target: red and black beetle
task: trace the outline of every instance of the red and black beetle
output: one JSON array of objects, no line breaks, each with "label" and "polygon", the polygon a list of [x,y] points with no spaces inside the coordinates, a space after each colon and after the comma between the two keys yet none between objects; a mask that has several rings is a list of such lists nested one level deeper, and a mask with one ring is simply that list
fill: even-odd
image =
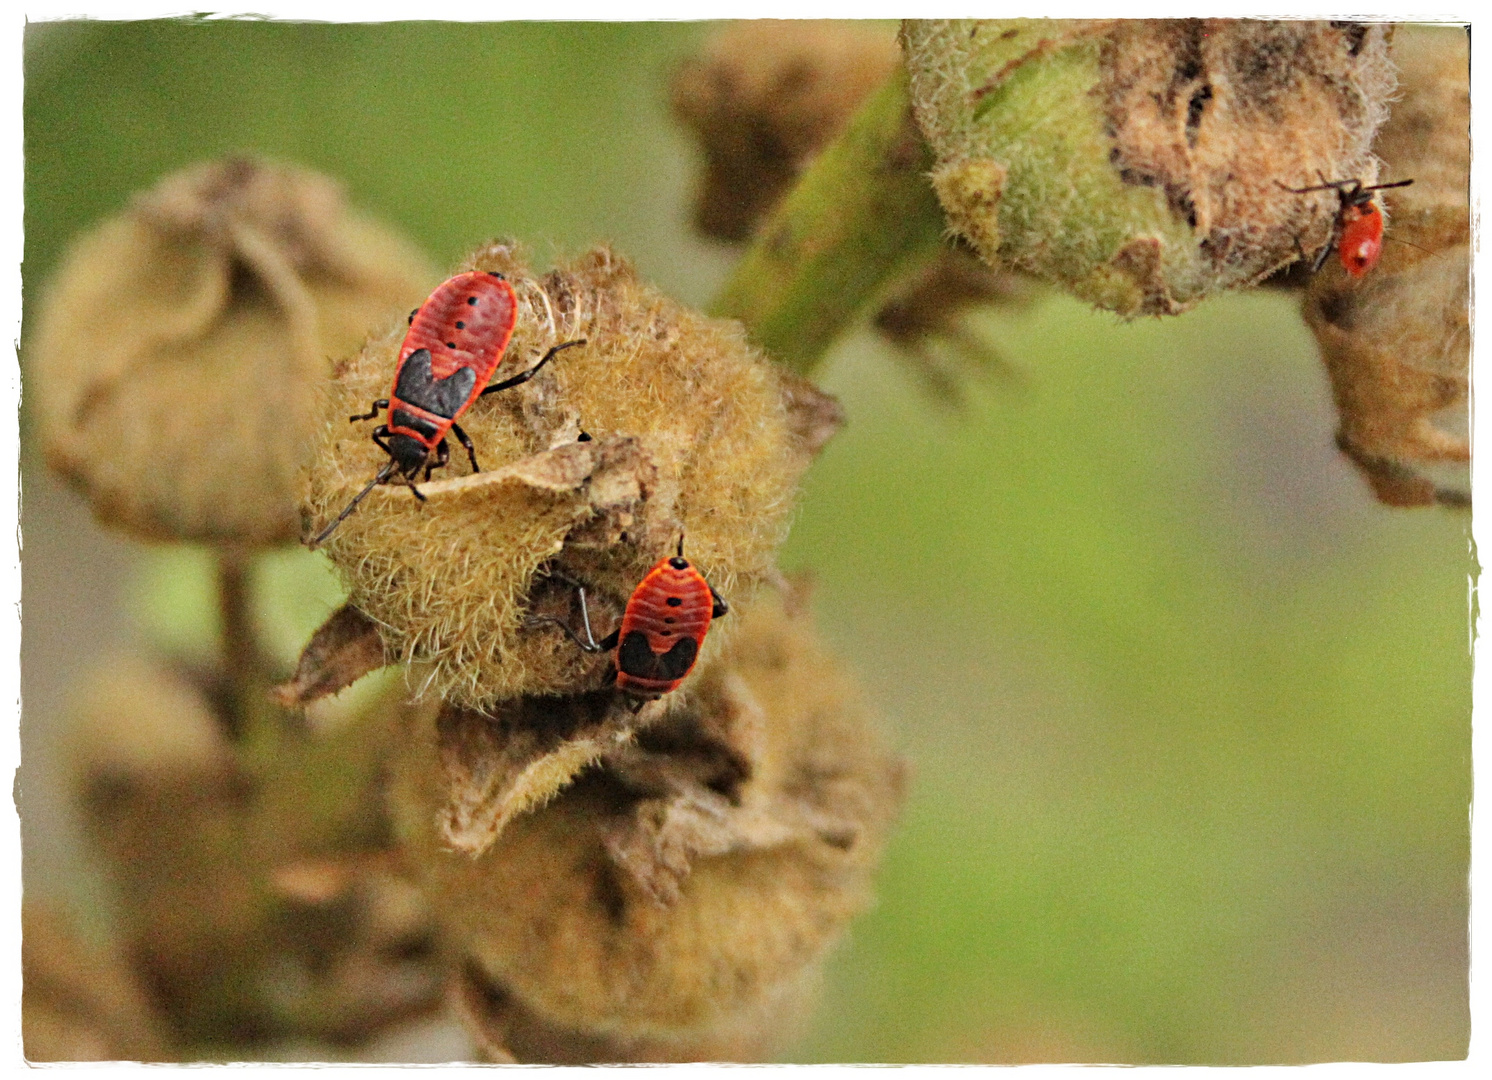
[{"label": "red and black beetle", "polygon": [[1335,246],[1345,271],[1354,278],[1363,276],[1376,266],[1381,253],[1384,230],[1384,218],[1374,193],[1381,190],[1408,186],[1415,181],[1409,179],[1387,184],[1365,186],[1357,179],[1325,181],[1323,176],[1321,184],[1302,188],[1290,188],[1280,184],[1284,190],[1297,194],[1328,190],[1335,190],[1340,202],[1331,240],[1319,253],[1312,266],[1312,274],[1319,270]]},{"label": "red and black beetle", "polygon": [[683,554],[682,538],[676,555],[662,559],[652,567],[628,599],[619,628],[600,642],[594,640],[590,625],[584,587],[576,583],[585,633],[584,640],[560,619],[546,616],[530,620],[528,626],[552,623],[560,627],[584,652],[595,653],[614,650],[615,688],[640,701],[654,700],[676,689],[693,668],[712,621],[728,613],[728,605]]},{"label": "red and black beetle", "polygon": [[410,314],[408,331],[401,347],[390,398],[374,401],[369,412],[348,418],[353,422],[376,418],[380,409],[388,409],[388,422],[374,430],[372,437],[391,459],[311,545],[313,549],[327,538],[373,488],[397,476],[423,502],[414,480],[422,468],[427,481],[433,470],[447,464],[450,455],[445,435],[452,432],[468,453],[473,472],[480,472],[471,440],[456,421],[478,397],[522,384],[532,378],[561,350],[586,343],[583,338],[553,346],[531,370],[488,386],[512,336],[518,308],[513,288],[500,273],[473,271],[454,276],[438,286],[422,306]]}]

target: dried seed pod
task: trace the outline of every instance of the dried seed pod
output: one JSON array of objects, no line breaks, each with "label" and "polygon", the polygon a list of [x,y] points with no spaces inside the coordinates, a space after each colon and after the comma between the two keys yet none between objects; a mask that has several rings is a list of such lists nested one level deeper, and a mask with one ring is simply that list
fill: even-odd
[{"label": "dried seed pod", "polygon": [[731,24],[707,41],[700,56],[685,61],[674,77],[670,94],[674,116],[691,130],[704,152],[706,164],[695,205],[695,226],[706,236],[725,241],[745,240],[810,160],[837,133],[864,99],[891,74],[899,54],[893,34],[849,22],[752,20]]},{"label": "dried seed pod", "polygon": [[40,404],[40,434],[49,464],[87,495],[99,520],[149,539],[268,544],[292,541],[298,536],[297,475],[316,421],[314,394],[331,357],[355,350],[370,330],[422,298],[434,278],[428,263],[409,243],[348,208],[336,183],[310,171],[234,156],[172,174],[117,216],[74,243],[50,285],[26,362]]},{"label": "dried seed pod", "polygon": [[868,901],[869,881],[902,791],[902,766],[885,748],[846,677],[821,647],[806,619],[770,590],[739,610],[739,630],[654,724],[604,753],[601,761],[543,807],[514,817],[478,857],[447,849],[437,820],[448,805],[450,782],[440,738],[419,709],[410,714],[391,788],[408,857],[482,994],[467,1002],[479,1040],[534,1059],[763,1054],[782,1003],[793,1003],[842,926]]},{"label": "dried seed pod", "polygon": [[[601,689],[608,658],[584,655],[556,629],[523,629],[526,615],[555,615],[581,625],[573,580],[586,584],[597,637],[608,633],[644,573],[684,535],[688,556],[727,599],[747,595],[765,577],[787,526],[798,478],[826,436],[827,399],[800,380],[782,376],[747,344],[738,324],[699,316],[638,281],[629,264],[602,248],[543,276],[534,275],[510,247],[496,243],[476,253],[466,268],[504,273],[516,291],[519,317],[499,375],[525,371],[553,344],[583,338],[588,344],[560,353],[535,379],[478,401],[460,419],[484,471],[470,475],[457,454],[442,479],[420,484],[421,501],[405,486],[377,486],[324,545],[348,582],[350,603],[377,625],[389,658],[429,663],[428,687],[453,706],[483,709],[518,695]],[[321,442],[309,475],[305,504],[306,536],[320,531],[389,459],[369,437],[374,423],[348,424],[348,418],[387,394],[402,335],[395,330],[340,364],[324,401]]]},{"label": "dried seed pod", "polygon": [[22,904],[22,1028],[25,1057],[30,1061],[168,1060],[158,1017],[154,1016],[133,976],[111,947],[85,942],[61,911],[28,897]]},{"label": "dried seed pod", "polygon": [[438,1007],[442,996],[429,911],[417,895],[392,876],[377,768],[386,752],[381,702],[329,735],[286,742],[272,770],[252,774],[231,753],[210,687],[182,672],[138,658],[114,662],[90,678],[74,707],[76,773],[85,824],[117,888],[117,920],[128,961],[178,1042],[188,1046],[206,1041],[255,1044],[274,1037],[309,1036],[352,1044]]},{"label": "dried seed pod", "polygon": [[1469,42],[1465,29],[1404,26],[1395,34],[1394,57],[1399,66],[1401,94],[1375,145],[1390,180],[1413,179],[1413,185],[1381,193],[1388,220],[1379,266],[1356,279],[1331,259],[1310,282],[1304,300],[1304,314],[1321,348],[1340,416],[1338,444],[1364,474],[1382,503],[1399,506],[1470,503],[1464,467],[1450,485],[1423,474],[1426,467],[1469,462],[1466,408],[1470,360]]},{"label": "dried seed pod", "polygon": [[1123,315],[1177,313],[1218,289],[1250,284],[1328,241],[1333,215],[1278,186],[1314,183],[1318,176],[1376,178],[1376,164],[1369,150],[1394,85],[1385,26],[1218,19],[1214,20],[995,20],[907,21],[902,29],[916,117],[938,160],[932,181],[952,227],[971,242],[986,261],[1025,270]]}]

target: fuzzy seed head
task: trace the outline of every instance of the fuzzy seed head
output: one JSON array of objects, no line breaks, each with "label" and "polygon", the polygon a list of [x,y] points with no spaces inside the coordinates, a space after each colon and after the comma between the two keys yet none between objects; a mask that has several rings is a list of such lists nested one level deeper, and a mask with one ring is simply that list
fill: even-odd
[{"label": "fuzzy seed head", "polygon": [[848,680],[820,645],[809,624],[767,590],[733,615],[742,623],[726,648],[706,663],[683,704],[601,759],[547,805],[515,818],[477,858],[445,848],[436,822],[448,790],[435,732],[416,712],[394,769],[393,798],[409,858],[459,950],[488,983],[512,998],[525,1028],[616,1041],[688,1042],[726,1032],[739,1041],[742,1016],[771,1016],[771,1004],[803,982],[851,916],[869,899],[869,880],[901,797],[902,765],[888,753]]},{"label": "fuzzy seed head", "polygon": [[[510,245],[494,244],[478,251],[464,268],[503,273],[517,293],[517,325],[495,380],[532,368],[550,346],[583,338],[587,344],[560,352],[532,381],[477,400],[458,421],[473,441],[481,472],[473,474],[459,445],[438,479],[420,483],[421,503],[404,484],[377,486],[322,547],[345,575],[350,603],[379,625],[388,658],[426,663],[425,686],[452,705],[479,708],[523,694],[573,692],[604,687],[608,656],[586,656],[555,627],[523,628],[529,615],[561,617],[580,634],[582,623],[575,581],[586,586],[589,619],[598,640],[611,631],[646,571],[684,538],[686,555],[729,602],[750,593],[766,574],[786,530],[797,482],[817,446],[809,431],[813,405],[796,380],[781,377],[747,342],[738,323],[698,316],[638,280],[630,265],[603,247],[543,276],[532,272]],[[369,437],[377,421],[347,422],[390,392],[405,320],[402,316],[358,355],[339,364],[323,398],[320,442],[305,488],[306,536],[322,530],[389,459]],[[712,632],[704,645],[706,657],[722,635]]]},{"label": "fuzzy seed head", "polygon": [[48,288],[27,358],[27,374],[38,398],[40,434],[49,464],[86,494],[99,521],[153,540],[275,544],[294,540],[298,533],[297,478],[315,424],[314,391],[333,357],[354,350],[392,308],[418,301],[434,277],[424,257],[403,239],[347,208],[338,184],[310,171],[234,156],[172,174],[116,217],[75,242]]},{"label": "fuzzy seed head", "polygon": [[1394,84],[1382,25],[1216,20],[910,20],[902,27],[916,117],[937,158],[933,182],[953,229],[970,241],[983,257],[1062,284],[1083,298],[1125,315],[1177,313],[1216,290],[1253,283],[1278,267],[1328,242],[1337,205],[1332,193],[1303,196],[1281,190],[1344,177],[1377,178],[1376,163],[1369,150]]}]

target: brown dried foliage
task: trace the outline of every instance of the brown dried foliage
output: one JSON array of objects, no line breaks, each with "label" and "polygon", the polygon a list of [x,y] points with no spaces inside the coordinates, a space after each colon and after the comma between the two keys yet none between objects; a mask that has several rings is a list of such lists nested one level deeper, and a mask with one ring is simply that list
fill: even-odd
[{"label": "brown dried foliage", "polygon": [[28,387],[37,390],[41,439],[50,465],[87,495],[99,520],[147,539],[272,544],[293,541],[298,533],[297,478],[316,422],[313,388],[328,368],[328,356],[345,355],[393,310],[418,302],[432,284],[432,268],[406,241],[346,207],[339,185],[316,173],[246,157],[232,157],[175,173],[135,199],[126,211],[75,242],[49,285],[34,339],[27,351]]}]

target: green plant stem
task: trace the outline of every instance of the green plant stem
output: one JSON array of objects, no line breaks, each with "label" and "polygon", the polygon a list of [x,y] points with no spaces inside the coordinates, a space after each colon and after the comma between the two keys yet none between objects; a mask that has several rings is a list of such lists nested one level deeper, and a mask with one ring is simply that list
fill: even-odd
[{"label": "green plant stem", "polygon": [[804,375],[812,371],[835,339],[860,317],[889,281],[933,256],[941,245],[944,217],[927,177],[932,159],[911,118],[906,73],[900,70],[866,102],[845,131],[815,161],[760,231],[711,307],[711,314],[741,319],[753,341],[786,366]]}]

